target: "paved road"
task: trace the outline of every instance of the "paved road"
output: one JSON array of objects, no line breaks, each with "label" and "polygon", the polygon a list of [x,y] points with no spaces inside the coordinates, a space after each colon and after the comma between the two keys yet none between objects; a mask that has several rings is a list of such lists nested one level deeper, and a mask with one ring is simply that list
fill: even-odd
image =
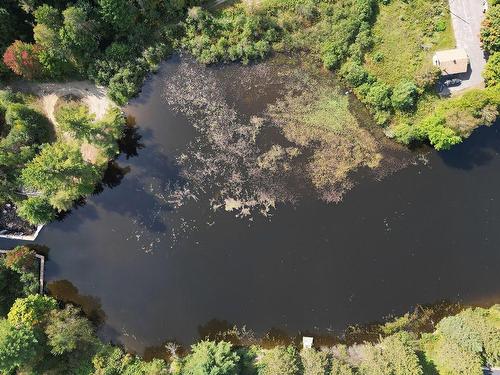
[{"label": "paved road", "polygon": [[480,41],[479,36],[481,24],[484,17],[483,11],[483,0],[449,0],[449,5],[452,17],[452,21],[453,25],[457,48],[464,48],[467,52],[470,58],[470,68],[468,73],[459,76],[463,81],[459,87],[451,88],[451,91],[458,91],[472,87],[483,86],[484,84],[481,74],[484,68],[486,62],[483,51],[480,46]]}]

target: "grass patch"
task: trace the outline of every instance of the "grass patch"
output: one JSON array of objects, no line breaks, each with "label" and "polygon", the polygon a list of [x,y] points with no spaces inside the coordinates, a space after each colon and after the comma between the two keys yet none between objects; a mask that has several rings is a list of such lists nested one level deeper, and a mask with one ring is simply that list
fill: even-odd
[{"label": "grass patch", "polygon": [[389,5],[380,5],[379,13],[373,28],[373,33],[375,42],[372,51],[366,55],[365,66],[369,72],[387,84],[394,85],[403,79],[413,79],[421,72],[431,67],[433,54],[436,50],[454,48],[455,44],[451,19],[448,9],[446,0],[417,0],[406,3],[400,0],[393,0]]}]

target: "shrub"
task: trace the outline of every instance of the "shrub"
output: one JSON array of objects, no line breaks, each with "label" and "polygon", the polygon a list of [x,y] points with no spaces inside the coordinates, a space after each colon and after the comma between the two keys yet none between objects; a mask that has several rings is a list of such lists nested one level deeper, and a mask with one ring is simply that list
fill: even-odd
[{"label": "shrub", "polygon": [[333,359],[332,362],[330,371],[330,375],[355,375],[356,373],[354,369],[348,364],[345,362],[338,359]]},{"label": "shrub", "polygon": [[370,104],[379,109],[389,109],[391,105],[391,100],[390,96],[391,94],[391,90],[389,86],[384,83],[380,82],[375,82],[370,85],[369,89],[366,95],[366,101]]},{"label": "shrub", "polygon": [[360,64],[351,60],[350,60],[343,64],[340,70],[340,75],[350,84],[355,87],[360,86],[368,80],[368,73],[364,67]]},{"label": "shrub", "polygon": [[279,346],[265,351],[259,363],[259,375],[273,375],[277,374],[284,375],[298,375],[300,370],[300,363],[296,349],[292,346],[284,347],[286,346]]},{"label": "shrub", "polygon": [[483,70],[483,75],[485,82],[487,86],[494,86],[500,84],[500,52],[496,52],[490,56],[488,60],[484,72]]},{"label": "shrub", "polygon": [[500,5],[494,5],[489,8],[483,21],[481,30],[480,35],[481,40],[483,49],[489,53],[500,52]]},{"label": "shrub", "polygon": [[415,78],[415,82],[418,87],[422,90],[426,90],[434,88],[438,81],[441,75],[441,71],[437,66],[433,66],[418,74]]},{"label": "shrub", "polygon": [[236,352],[234,352],[231,344],[223,341],[218,342],[210,341],[203,341],[196,344],[191,347],[192,351],[186,358],[182,374],[188,375],[232,375],[238,373],[238,363],[240,358]]},{"label": "shrub", "polygon": [[392,105],[395,109],[405,111],[413,109],[416,103],[417,99],[417,87],[414,82],[409,81],[405,80],[398,83],[398,85],[394,87],[391,98]]}]

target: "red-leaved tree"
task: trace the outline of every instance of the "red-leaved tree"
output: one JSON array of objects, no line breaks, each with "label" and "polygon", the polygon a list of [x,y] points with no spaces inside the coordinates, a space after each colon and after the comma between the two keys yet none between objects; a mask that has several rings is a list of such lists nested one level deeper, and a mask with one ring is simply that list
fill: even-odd
[{"label": "red-leaved tree", "polygon": [[40,47],[34,44],[25,43],[21,41],[16,40],[8,47],[3,56],[3,63],[16,74],[28,79],[31,79],[39,73],[40,69],[40,65],[38,55]]}]

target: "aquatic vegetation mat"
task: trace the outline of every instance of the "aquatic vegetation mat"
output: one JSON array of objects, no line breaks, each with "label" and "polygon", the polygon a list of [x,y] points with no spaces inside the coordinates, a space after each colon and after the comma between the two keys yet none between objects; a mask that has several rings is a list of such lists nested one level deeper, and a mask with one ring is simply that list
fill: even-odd
[{"label": "aquatic vegetation mat", "polygon": [[370,176],[379,178],[408,164],[411,158],[408,152],[390,143],[375,129],[370,129],[368,114],[358,116],[351,103],[354,99],[340,88],[330,75],[323,76],[308,73],[295,66],[269,63],[250,66],[206,67],[184,58],[177,71],[165,80],[164,95],[167,103],[178,112],[183,114],[198,131],[198,136],[191,143],[188,151],[179,157],[178,161],[185,184],[172,194],[180,204],[183,196],[197,199],[208,194],[212,208],[236,212],[238,216],[249,216],[255,210],[267,215],[279,203],[295,203],[301,196],[314,192],[326,202],[339,202],[347,190],[353,187],[360,170],[370,171]]}]

